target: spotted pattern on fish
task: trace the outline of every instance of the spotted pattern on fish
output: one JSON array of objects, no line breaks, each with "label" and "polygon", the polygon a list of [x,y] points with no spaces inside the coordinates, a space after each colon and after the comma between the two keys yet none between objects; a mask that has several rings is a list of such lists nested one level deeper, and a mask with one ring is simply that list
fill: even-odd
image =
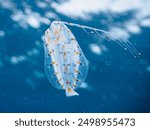
[{"label": "spotted pattern on fish", "polygon": [[45,69],[46,75],[51,84],[55,87],[66,91],[66,96],[71,96],[78,95],[78,93],[74,91],[75,89],[80,87],[81,84],[85,79],[87,75],[88,71],[88,64],[87,60],[82,51],[76,39],[73,34],[70,30],[65,24],[58,21],[53,21],[51,24],[50,28],[47,29],[44,36],[45,43],[44,47],[45,55]]}]

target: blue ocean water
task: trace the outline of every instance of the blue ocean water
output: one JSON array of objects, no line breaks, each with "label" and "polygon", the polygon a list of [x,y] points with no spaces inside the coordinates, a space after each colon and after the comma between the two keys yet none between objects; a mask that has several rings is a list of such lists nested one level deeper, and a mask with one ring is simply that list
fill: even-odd
[{"label": "blue ocean water", "polygon": [[[150,35],[150,25],[147,21],[150,19],[150,15],[145,16],[141,15],[140,20],[136,16],[138,9],[141,11],[142,6],[136,10],[134,9],[127,10],[124,12],[111,12],[111,10],[105,12],[95,13],[91,12],[86,16],[87,20],[81,17],[71,17],[56,10],[55,6],[56,2],[59,6],[63,5],[65,1],[56,1],[46,0],[38,2],[27,0],[20,2],[16,0],[0,0],[0,112],[77,112],[150,112]],[[120,46],[113,41],[110,41],[91,34],[86,33],[81,29],[73,27],[69,27],[72,31],[89,62],[89,72],[84,84],[82,86],[86,88],[76,89],[80,96],[71,97],[69,98],[65,96],[65,92],[54,88],[48,81],[45,75],[44,68],[44,52],[42,36],[53,20],[60,20],[72,22],[99,28],[101,29],[108,30],[113,27],[117,28],[124,38],[124,35],[137,49],[141,54],[139,58],[135,58],[129,51],[126,51]],[[94,45],[96,49],[92,49],[91,45]],[[131,23],[131,27],[129,29],[129,23]]]}]

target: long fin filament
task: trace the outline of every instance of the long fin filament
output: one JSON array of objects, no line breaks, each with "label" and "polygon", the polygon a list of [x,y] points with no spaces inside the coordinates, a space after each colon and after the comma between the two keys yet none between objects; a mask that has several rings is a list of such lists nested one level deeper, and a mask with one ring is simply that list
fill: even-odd
[{"label": "long fin filament", "polygon": [[[108,38],[109,40],[114,41],[118,44],[123,48],[126,50],[128,50],[135,58],[140,56],[140,54],[137,50],[128,40],[118,36],[119,37],[113,37],[112,33],[111,33],[107,31],[102,30],[100,29],[87,26],[73,23],[66,22],[64,21],[59,21],[67,25],[77,27],[83,29],[84,32],[87,33],[93,34],[94,33],[103,38],[106,39]],[[90,32],[86,31],[88,30],[93,30]]]}]

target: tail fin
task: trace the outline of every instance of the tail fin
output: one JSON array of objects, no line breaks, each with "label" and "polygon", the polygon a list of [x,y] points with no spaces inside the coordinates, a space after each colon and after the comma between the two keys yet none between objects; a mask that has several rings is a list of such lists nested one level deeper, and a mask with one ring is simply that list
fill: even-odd
[{"label": "tail fin", "polygon": [[66,96],[68,97],[73,96],[77,96],[80,95],[76,92],[70,87],[69,86],[66,90]]}]

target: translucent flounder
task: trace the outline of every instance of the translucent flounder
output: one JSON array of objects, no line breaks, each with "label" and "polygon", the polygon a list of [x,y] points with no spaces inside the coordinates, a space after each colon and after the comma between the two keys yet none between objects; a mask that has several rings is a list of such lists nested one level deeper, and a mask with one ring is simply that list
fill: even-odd
[{"label": "translucent flounder", "polygon": [[45,40],[44,51],[45,49],[45,69],[46,75],[51,84],[55,87],[66,91],[66,96],[70,96],[79,95],[78,93],[74,91],[75,89],[80,87],[81,84],[85,79],[87,75],[88,69],[88,64],[87,60],[78,44],[78,43],[72,32],[68,28],[64,23],[57,21],[53,21],[49,29],[46,30],[44,38]]}]

